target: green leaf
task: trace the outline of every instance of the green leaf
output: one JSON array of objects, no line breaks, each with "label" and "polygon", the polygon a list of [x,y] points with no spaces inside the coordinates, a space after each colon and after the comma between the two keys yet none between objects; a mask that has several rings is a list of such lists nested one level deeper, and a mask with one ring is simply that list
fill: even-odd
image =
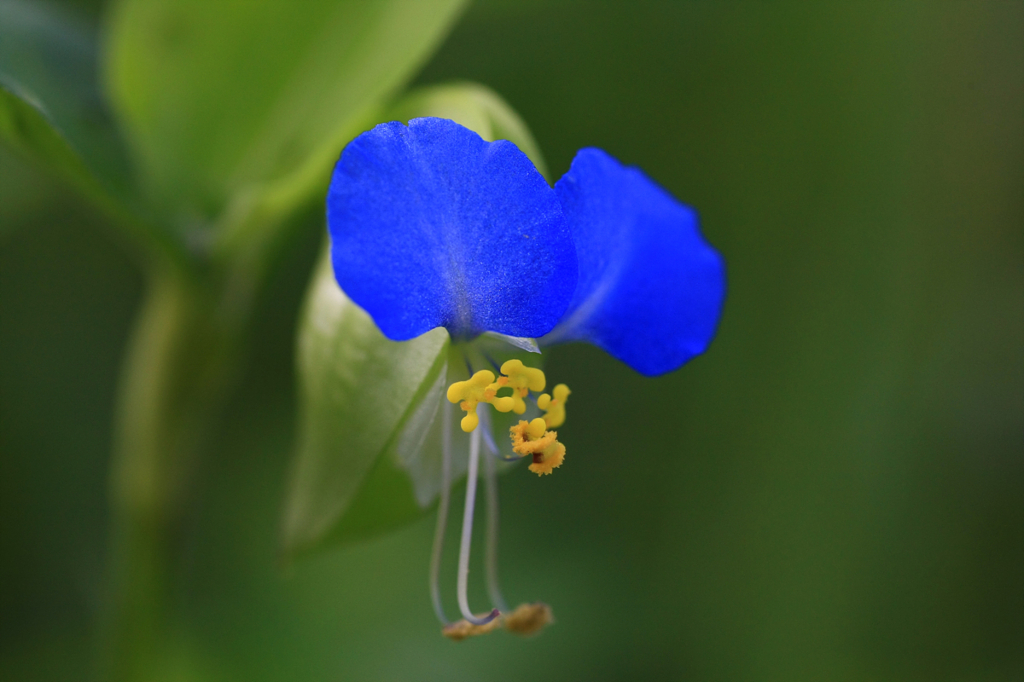
[{"label": "green leaf", "polygon": [[[346,297],[335,282],[327,248],[314,276],[300,323],[298,357],[301,412],[293,475],[285,510],[283,546],[289,553],[305,550],[328,537],[358,536],[419,513],[408,477],[398,475],[392,458],[380,458],[410,413],[445,373],[449,339],[446,330],[436,329],[408,342],[394,342],[385,338],[368,315]],[[350,506],[354,509],[346,527],[336,528]]]},{"label": "green leaf", "polygon": [[0,133],[9,144],[23,153],[35,157],[81,187],[95,191],[100,188],[123,190],[128,184],[128,166],[116,129],[99,93],[96,75],[96,50],[93,38],[84,27],[40,4],[6,0],[0,3]]},{"label": "green leaf", "polygon": [[205,0],[119,0],[110,14],[107,75],[114,103],[129,132],[130,140],[157,196],[209,219],[217,217],[230,197],[298,175],[316,181],[314,169],[331,160],[367,117],[412,74],[448,30],[465,0],[396,0],[296,3],[283,0],[212,2]]}]

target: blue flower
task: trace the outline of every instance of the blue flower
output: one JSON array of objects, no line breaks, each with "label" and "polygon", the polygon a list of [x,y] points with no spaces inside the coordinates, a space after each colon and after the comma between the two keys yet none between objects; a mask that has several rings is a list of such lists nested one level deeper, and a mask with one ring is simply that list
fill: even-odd
[{"label": "blue flower", "polygon": [[725,290],[724,262],[700,234],[697,214],[634,168],[625,167],[599,149],[581,149],[569,169],[552,190],[525,154],[509,141],[487,142],[468,129],[445,119],[426,118],[381,124],[355,138],[344,151],[334,171],[326,204],[335,276],[347,296],[369,313],[384,334],[394,340],[408,340],[440,325],[456,340],[469,340],[487,331],[518,337],[541,338],[541,345],[570,341],[592,342],[643,374],[652,376],[672,371],[708,347],[720,316]]},{"label": "blue flower", "polygon": [[[431,566],[432,598],[445,635],[457,640],[501,627],[520,634],[533,634],[551,620],[551,608],[539,602],[509,610],[496,584],[496,459],[532,458],[529,470],[543,476],[563,464],[566,451],[555,430],[565,421],[569,387],[560,383],[547,394],[545,372],[493,347],[492,332],[522,349],[581,340],[598,346],[644,375],[654,376],[674,370],[707,348],[718,324],[725,293],[724,262],[700,234],[697,214],[634,168],[625,167],[600,149],[583,149],[552,189],[524,153],[509,141],[486,142],[475,133],[447,119],[423,118],[382,124],[350,141],[335,168],[326,202],[334,277],[349,298],[365,310],[387,338],[402,342],[443,326],[461,355],[448,365],[448,391],[430,390],[398,441],[424,445],[436,422],[440,427],[441,470],[438,521]],[[459,422],[468,439],[467,481],[458,576],[459,622],[448,622],[441,604],[438,579],[456,446],[452,403],[466,412]],[[488,614],[473,614],[467,602],[467,579],[479,454],[483,442],[494,457],[485,460],[490,516],[486,577],[494,609]],[[504,424],[511,442],[502,450],[494,443],[490,407],[503,415],[536,416]]]}]

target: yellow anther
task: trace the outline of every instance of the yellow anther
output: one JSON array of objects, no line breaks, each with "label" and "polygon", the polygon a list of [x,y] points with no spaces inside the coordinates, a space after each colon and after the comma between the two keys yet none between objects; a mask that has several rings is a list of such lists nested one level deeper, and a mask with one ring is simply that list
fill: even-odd
[{"label": "yellow anther", "polygon": [[549,474],[563,463],[566,450],[563,444],[557,442],[557,432],[546,430],[546,424],[543,418],[537,418],[530,422],[522,420],[510,429],[513,451],[523,456],[532,455],[533,463],[529,466],[529,470],[540,475]]},{"label": "yellow anther", "polygon": [[517,414],[523,414],[526,410],[525,398],[531,390],[537,392],[544,390],[546,383],[546,378],[542,370],[525,366],[521,360],[513,359],[504,363],[501,367],[501,373],[507,376],[508,380],[506,385],[512,389],[512,394],[511,398],[513,402],[512,410]]},{"label": "yellow anther", "polygon": [[536,454],[540,453],[556,441],[557,433],[545,431],[544,419],[538,418],[530,422],[521,419],[516,426],[511,427],[510,432],[514,452],[523,456]]},{"label": "yellow anther", "polygon": [[479,423],[479,417],[475,411],[469,411],[468,402],[464,402],[460,404],[460,408],[467,411],[467,413],[460,422],[460,426],[464,432],[469,433],[476,429]]},{"label": "yellow anther", "polygon": [[534,439],[542,438],[546,433],[547,430],[545,421],[541,418],[536,418],[530,421],[526,429],[527,434]]},{"label": "yellow anther", "polygon": [[467,412],[466,416],[461,420],[461,428],[467,433],[473,431],[479,423],[479,418],[476,413],[476,408],[479,402],[490,402],[495,400],[498,387],[493,373],[487,370],[479,370],[470,379],[453,383],[447,390],[447,399],[453,403],[459,403],[461,409]]},{"label": "yellow anther", "polygon": [[538,397],[537,404],[539,408],[546,411],[544,418],[548,428],[556,428],[560,426],[565,422],[566,416],[565,406],[567,399],[571,392],[566,384],[557,384],[553,391],[554,397],[545,393]]},{"label": "yellow anther", "polygon": [[545,373],[542,370],[525,366],[519,359],[513,359],[504,363],[501,367],[501,373],[505,375],[509,378],[509,385],[515,388],[524,388],[537,392],[544,390],[546,383]]},{"label": "yellow anther", "polygon": [[[496,378],[490,370],[481,370],[475,373],[467,380],[455,382],[447,389],[447,399],[453,403],[457,403],[466,414],[461,421],[461,428],[466,432],[472,432],[478,425],[477,406],[482,402],[489,403],[502,413],[512,412],[523,414],[526,410],[525,399],[531,391],[541,392],[547,383],[543,370],[525,366],[520,360],[514,359],[503,363],[500,369],[503,375]],[[543,439],[547,429],[559,426],[565,421],[565,403],[570,392],[566,384],[558,384],[553,391],[553,396],[543,393],[538,399],[538,406],[546,411],[544,417],[536,419],[528,425],[530,429],[529,434],[525,429],[521,439],[524,443]],[[511,395],[497,396],[498,391],[505,388],[511,390]],[[519,454],[537,454],[533,450]]]},{"label": "yellow anther", "polygon": [[489,385],[495,382],[494,374],[488,370],[480,370],[474,374],[470,379],[453,383],[448,389],[447,393],[447,397],[450,402],[455,403],[466,400],[475,400],[478,402],[483,399],[484,392]]}]

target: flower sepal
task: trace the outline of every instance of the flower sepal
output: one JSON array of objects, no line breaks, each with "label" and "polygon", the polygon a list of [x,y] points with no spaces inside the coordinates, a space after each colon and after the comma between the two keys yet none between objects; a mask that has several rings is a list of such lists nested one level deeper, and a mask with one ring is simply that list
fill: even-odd
[{"label": "flower sepal", "polygon": [[414,419],[425,420],[422,408],[447,379],[449,340],[446,330],[435,329],[407,342],[392,342],[383,336],[371,318],[336,287],[326,249],[312,282],[301,318],[297,368],[300,382],[298,438],[282,528],[283,549],[288,556],[314,549],[322,544],[345,542],[373,535],[415,520],[428,506],[418,502],[410,468],[394,455],[400,436]]}]

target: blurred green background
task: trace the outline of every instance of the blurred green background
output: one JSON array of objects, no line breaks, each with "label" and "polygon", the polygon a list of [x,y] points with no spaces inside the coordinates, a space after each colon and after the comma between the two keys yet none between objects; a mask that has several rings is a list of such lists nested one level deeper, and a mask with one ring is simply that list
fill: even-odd
[{"label": "blurred green background", "polygon": [[[520,469],[502,479],[502,576],[510,601],[544,599],[553,605],[558,623],[533,640],[494,635],[458,645],[441,638],[429,602],[426,571],[434,517],[373,541],[320,554],[281,572],[277,558],[278,526],[294,426],[294,328],[322,228],[315,225],[275,272],[256,319],[256,340],[213,453],[200,467],[175,582],[172,680],[594,680],[607,679],[788,680],[1024,680],[1024,9],[1020,2],[669,3],[507,2],[473,4],[415,82],[480,81],[503,95],[530,125],[556,178],[580,146],[597,145],[645,171],[701,212],[705,233],[729,261],[729,298],[719,334],[709,353],[669,377],[648,381],[589,346],[553,350],[548,375],[573,387],[567,466],[541,481]],[[102,602],[108,514],[107,483],[115,384],[143,278],[120,239],[68,190],[2,147],[0,173],[0,680],[90,680],[95,675],[95,625]],[[99,24],[103,7],[80,1],[71,9]]]}]

